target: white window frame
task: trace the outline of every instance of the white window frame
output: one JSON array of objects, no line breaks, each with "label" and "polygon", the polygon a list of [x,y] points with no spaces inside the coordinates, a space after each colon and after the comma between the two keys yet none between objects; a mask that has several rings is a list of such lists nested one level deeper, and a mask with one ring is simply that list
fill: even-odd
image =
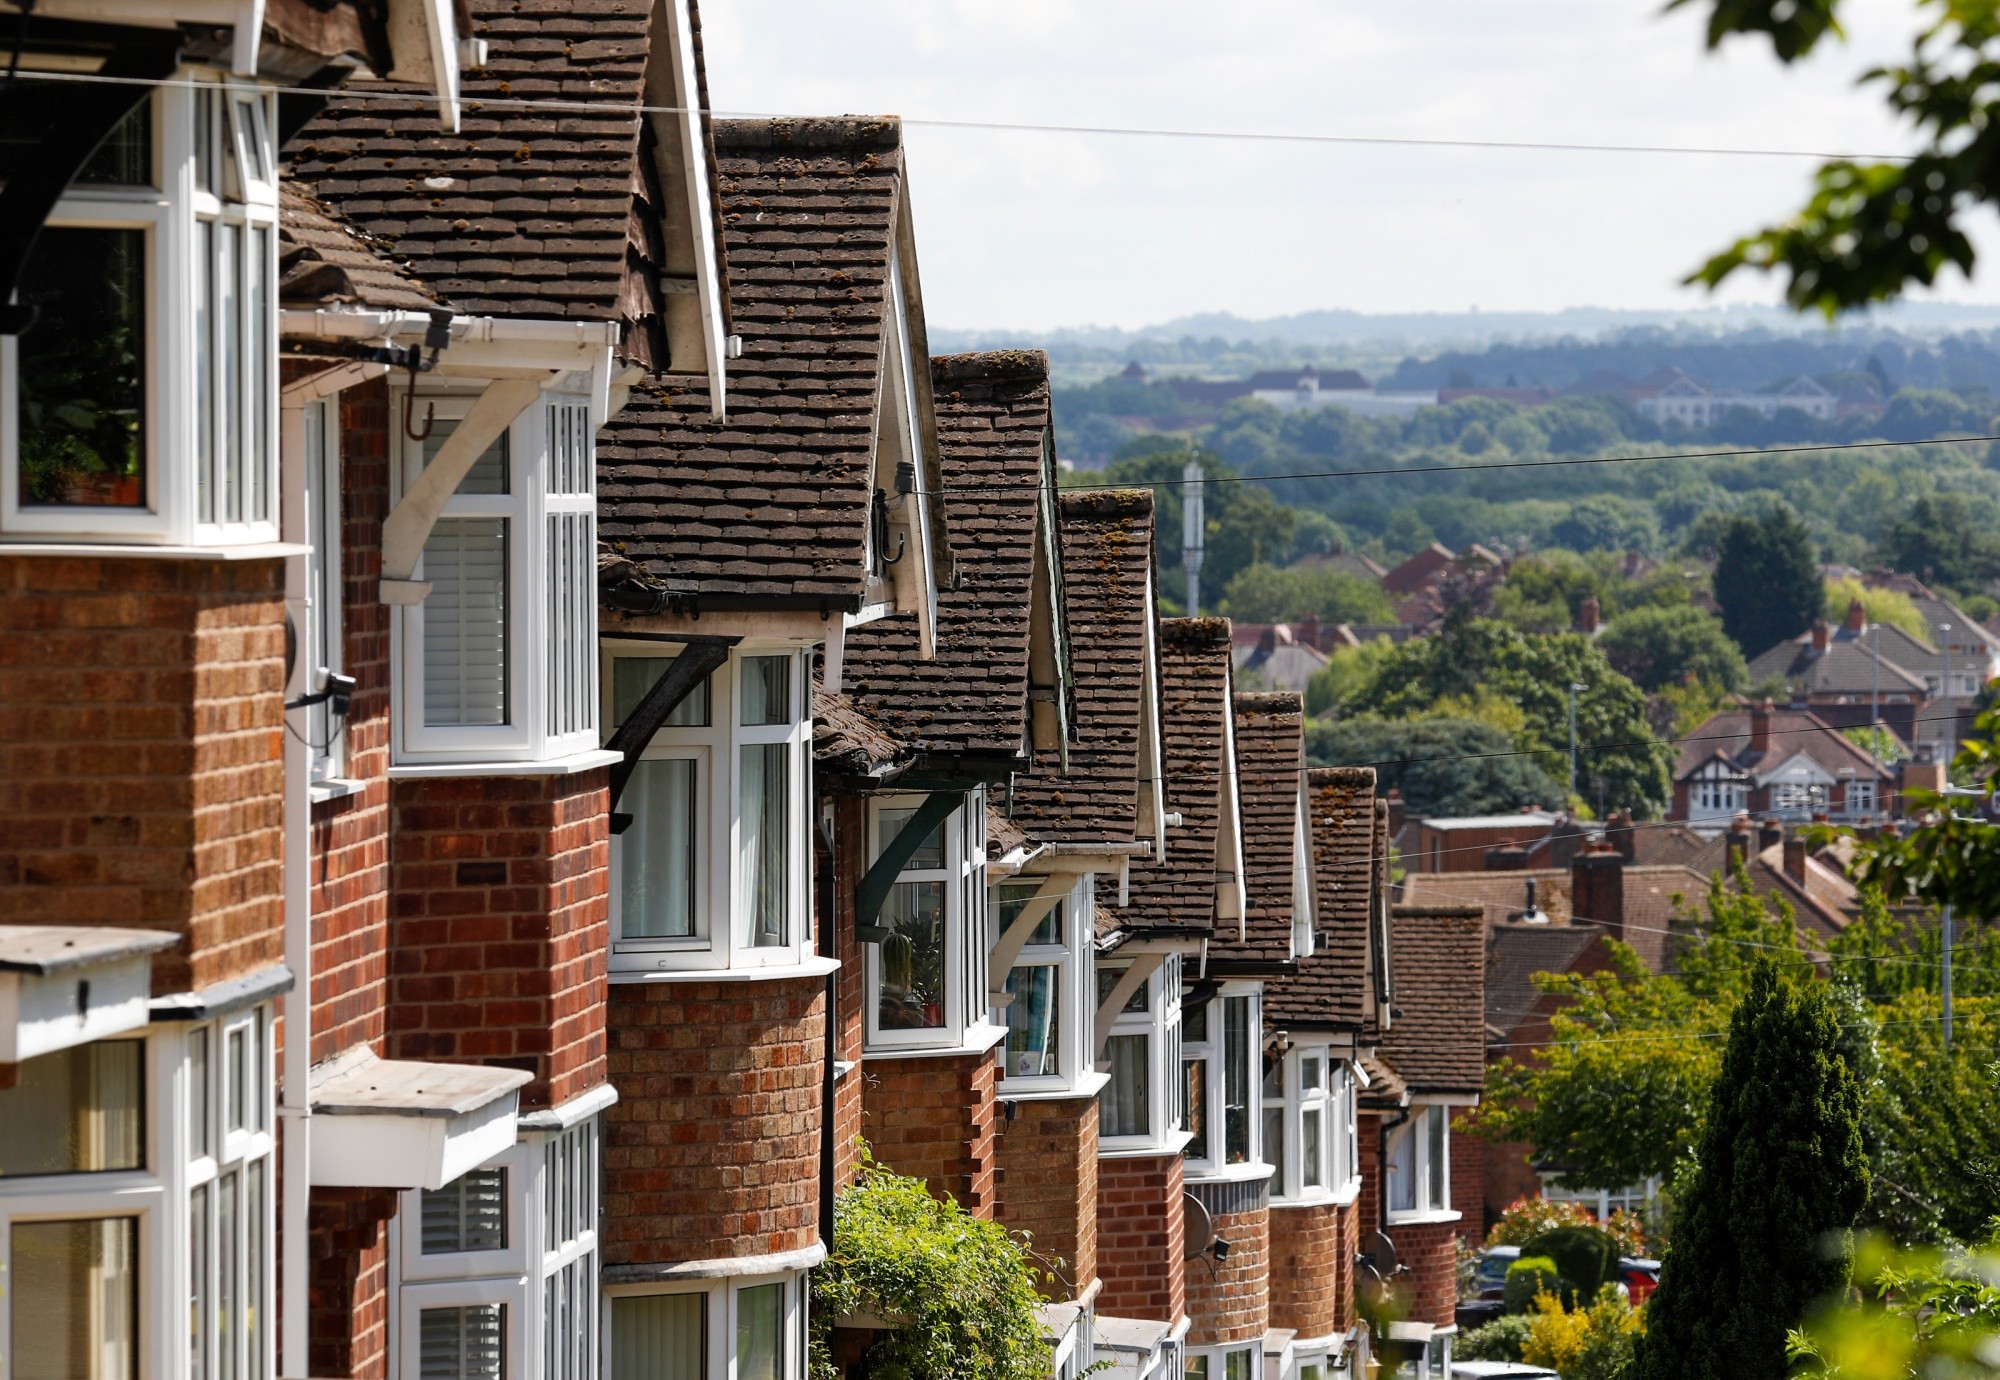
[{"label": "white window frame", "polygon": [[[574,433],[562,424],[582,415],[584,434],[595,446],[585,398],[547,390],[507,428],[508,480],[506,494],[451,494],[437,520],[498,520],[506,523],[508,587],[506,593],[507,664],[505,721],[499,724],[431,725],[425,720],[425,604],[395,605],[391,663],[398,710],[393,717],[396,763],[402,765],[543,761],[589,751],[600,745],[595,550],[594,451],[574,457]],[[434,410],[437,421],[462,421],[478,396],[472,391],[433,394],[430,386],[419,389],[418,407]],[[423,470],[423,445],[396,431],[393,442],[398,496],[407,491]],[[591,563],[587,592],[551,547],[559,524],[578,538]],[[399,415],[407,389],[392,387],[391,415]],[[557,648],[570,648],[575,656],[553,657]],[[415,579],[426,578],[420,556]]]},{"label": "white window frame", "polygon": [[527,1268],[531,1197],[535,1182],[535,1164],[525,1141],[478,1167],[506,1170],[504,1246],[494,1250],[425,1254],[422,1242],[422,1189],[405,1191],[397,1213],[399,1242],[398,1274],[405,1285],[441,1280],[521,1276]]},{"label": "white window frame", "polygon": [[1182,1068],[1181,1017],[1182,955],[1171,953],[1146,981],[1147,1010],[1139,1011],[1121,1010],[1114,1019],[1111,1036],[1144,1036],[1148,1064],[1149,1096],[1147,1131],[1141,1135],[1114,1135],[1103,1132],[1104,1121],[1100,1118],[1100,1155],[1178,1153],[1191,1138],[1181,1125],[1181,1090]]},{"label": "white window frame", "polygon": [[399,1363],[398,1374],[409,1378],[421,1375],[421,1315],[423,1311],[495,1304],[503,1306],[501,1374],[509,1380],[525,1380],[524,1359],[527,1355],[528,1320],[522,1305],[522,1281],[501,1279],[453,1279],[403,1285],[397,1293],[396,1344],[393,1350]]},{"label": "white window frame", "polygon": [[[905,867],[896,880],[942,882],[945,901],[945,1013],[941,1027],[907,1030],[883,1030],[879,1024],[882,967],[879,943],[864,945],[864,1053],[928,1051],[947,1052],[989,1047],[1005,1038],[1006,1025],[989,1019],[987,955],[990,947],[988,890],[984,841],[985,795],[983,787],[971,790],[940,826],[943,861],[942,868]],[[925,795],[886,795],[871,798],[867,812],[867,856],[872,862],[890,839],[882,825],[883,812],[918,809]]]},{"label": "white window frame", "polygon": [[1877,781],[1856,779],[1848,782],[1846,796],[1846,812],[1851,815],[1858,814],[1873,814],[1880,806],[1880,795]]},{"label": "white window frame", "polygon": [[1361,1186],[1358,1114],[1358,1094],[1363,1082],[1357,1066],[1346,1059],[1336,1059],[1332,1066],[1331,1130],[1332,1154],[1332,1197],[1342,1204],[1357,1199]]},{"label": "white window frame", "polygon": [[[661,727],[643,752],[642,760],[686,759],[696,762],[694,933],[687,937],[624,939],[620,937],[624,849],[638,836],[632,829],[611,838],[611,969],[614,975],[653,975],[795,967],[813,957],[810,716],[806,690],[806,660],[794,646],[752,643],[737,647],[709,676],[710,725],[702,727]],[[751,943],[746,869],[742,865],[740,748],[753,743],[779,743],[788,747],[788,823],[787,878],[790,932],[787,944],[758,948]],[[742,727],[740,664],[745,657],[782,656],[790,657],[791,721],[783,725]],[[687,650],[676,644],[608,640],[602,651],[600,720],[607,735],[612,731],[615,661],[621,658],[669,659]]]},{"label": "white window frame", "polygon": [[[1282,1172],[1272,1175],[1271,1200],[1288,1205],[1317,1204],[1332,1201],[1341,1185],[1337,1178],[1338,1155],[1335,1148],[1338,1101],[1335,1079],[1344,1067],[1325,1042],[1301,1042],[1274,1058],[1282,1074],[1282,1087],[1274,1096],[1268,1084],[1260,1084],[1264,1114],[1277,1112],[1285,1141],[1280,1156]],[[1311,1186],[1305,1182],[1304,1123],[1309,1111],[1320,1118],[1319,1183]],[[1307,1090],[1304,1075],[1309,1062],[1318,1065],[1318,1088]],[[1269,1158],[1269,1129],[1266,1125],[1265,1154]]]},{"label": "white window frame", "polygon": [[[1082,874],[1049,913],[1061,916],[1061,942],[1045,944],[1024,943],[1008,973],[1030,967],[1054,967],[1059,987],[1057,1073],[1043,1075],[1019,1075],[1008,1069],[1004,1043],[998,1094],[1003,1098],[1027,1095],[1079,1095],[1096,1070],[1092,1054],[1097,981],[1094,960],[1094,874]],[[995,934],[1003,932],[1002,893],[1009,889],[1025,890],[1030,896],[1047,878],[1026,876],[994,884],[987,903]],[[994,1016],[995,1024],[1008,1027],[1012,1006],[1001,1006]]]},{"label": "white window frame", "polygon": [[1228,1380],[1228,1359],[1231,1354],[1240,1353],[1248,1355],[1246,1380],[1262,1380],[1264,1369],[1261,1340],[1224,1346],[1188,1347],[1185,1353],[1183,1376],[1192,1376],[1194,1361],[1206,1361],[1205,1380]]},{"label": "white window frame", "polygon": [[736,1380],[736,1333],[738,1297],[743,1290],[777,1284],[784,1286],[783,1335],[785,1352],[781,1380],[806,1380],[806,1351],[809,1335],[810,1294],[809,1277],[805,1272],[747,1275],[671,1288],[649,1284],[605,1286],[602,1293],[601,1351],[608,1371],[615,1346],[615,1301],[622,1298],[693,1294],[705,1298],[705,1380]]},{"label": "white window frame", "polygon": [[[304,616],[299,640],[309,694],[325,690],[324,672],[338,675],[344,666],[343,566],[339,396],[308,401],[303,410],[305,446],[303,464],[307,544]],[[336,718],[325,701],[308,708],[306,718],[311,783],[319,784],[339,778],[346,762],[346,723]]]},{"label": "white window frame", "polygon": [[[1412,1102],[1407,1119],[1390,1131],[1384,1153],[1383,1190],[1386,1220],[1392,1224],[1411,1222],[1457,1220],[1460,1214],[1451,1208],[1451,1105],[1435,1102]],[[1394,1192],[1389,1180],[1390,1167],[1404,1145],[1409,1143],[1414,1207],[1401,1209],[1394,1207]],[[1443,1120],[1444,1169],[1442,1201],[1433,1201],[1431,1186],[1433,1118]]]},{"label": "white window frame", "polygon": [[[1185,1175],[1206,1180],[1267,1178],[1271,1167],[1263,1158],[1261,1102],[1262,984],[1251,980],[1224,983],[1206,1005],[1204,1039],[1196,1040],[1187,1035],[1183,1013],[1182,1064],[1205,1060],[1205,1093],[1209,1127],[1206,1149],[1221,1152],[1221,1158],[1204,1158],[1196,1154],[1197,1146],[1191,1136],[1183,1150]],[[1231,1162],[1227,1157],[1226,1063],[1229,1051],[1226,1045],[1226,1013],[1229,999],[1248,1000],[1246,1048],[1242,1055],[1246,1065],[1246,1113],[1248,1124],[1248,1158]],[[1190,1083],[1185,1067],[1181,1075],[1181,1087]]]}]

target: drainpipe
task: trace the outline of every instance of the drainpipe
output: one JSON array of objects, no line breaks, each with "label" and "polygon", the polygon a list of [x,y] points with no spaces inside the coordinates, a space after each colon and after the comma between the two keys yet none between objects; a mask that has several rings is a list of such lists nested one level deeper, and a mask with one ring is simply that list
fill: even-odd
[{"label": "drainpipe", "polygon": [[1394,1117],[1383,1120],[1378,1128],[1378,1161],[1377,1230],[1386,1236],[1387,1218],[1387,1195],[1388,1187],[1386,1173],[1388,1140],[1392,1131],[1409,1120],[1411,1115],[1411,1108],[1405,1104]]},{"label": "drainpipe", "polygon": [[[836,1056],[838,1051],[836,1007],[839,972],[836,968],[825,976],[825,1023],[822,1080],[822,1126],[819,1169],[819,1231],[822,1244],[830,1254],[833,1245],[836,1150]],[[827,833],[828,864],[823,885],[819,889],[823,901],[822,918],[817,939],[821,957],[835,958],[834,911],[840,885],[834,839],[830,829]]]}]

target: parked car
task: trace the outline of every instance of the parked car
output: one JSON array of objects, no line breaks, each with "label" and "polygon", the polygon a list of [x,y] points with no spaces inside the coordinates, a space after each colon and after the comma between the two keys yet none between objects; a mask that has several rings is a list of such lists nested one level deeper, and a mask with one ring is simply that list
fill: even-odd
[{"label": "parked car", "polygon": [[1504,1302],[1498,1298],[1475,1298],[1456,1302],[1454,1321],[1460,1332],[1470,1331],[1495,1320],[1504,1314]]},{"label": "parked car", "polygon": [[1480,1299],[1499,1299],[1503,1297],[1506,1275],[1509,1268],[1521,1256],[1521,1247],[1512,1245],[1487,1247],[1480,1252],[1475,1269],[1475,1281]]},{"label": "parked car", "polygon": [[1657,1287],[1660,1273],[1660,1261],[1648,1258],[1622,1257],[1619,1262],[1620,1281],[1625,1287],[1630,1302],[1635,1306],[1644,1302]]},{"label": "parked car", "polygon": [[1548,1368],[1521,1362],[1489,1360],[1453,1360],[1450,1367],[1451,1380],[1555,1380],[1557,1372]]}]

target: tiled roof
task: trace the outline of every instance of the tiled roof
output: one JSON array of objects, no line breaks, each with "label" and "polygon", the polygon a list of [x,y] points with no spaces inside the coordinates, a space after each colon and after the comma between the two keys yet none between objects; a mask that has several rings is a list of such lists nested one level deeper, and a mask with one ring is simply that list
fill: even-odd
[{"label": "tiled roof", "polygon": [[1303,711],[1300,697],[1293,692],[1238,694],[1235,701],[1239,793],[1244,842],[1246,900],[1245,941],[1222,944],[1214,950],[1223,957],[1266,963],[1291,962],[1295,872],[1300,785],[1303,766]]},{"label": "tiled roof", "polygon": [[[1913,658],[1897,658],[1892,647],[1884,647],[1879,660],[1868,643],[1833,640],[1824,651],[1813,651],[1808,633],[1803,639],[1793,639],[1766,650],[1748,664],[1753,682],[1780,679],[1803,693],[1868,695],[1876,690],[1895,696],[1923,692],[1925,683],[1908,669]],[[1927,666],[1938,662],[1936,654],[1916,659]]]},{"label": "tiled roof", "polygon": [[310,307],[335,304],[389,310],[424,311],[438,306],[435,294],[393,259],[386,245],[371,242],[363,233],[342,222],[330,208],[303,193],[288,181],[281,181],[279,193],[279,301],[287,307]]},{"label": "tiled roof", "polygon": [[[1721,711],[1702,724],[1681,746],[1674,779],[1682,780],[1711,757],[1720,754],[1742,770],[1757,773],[1772,771],[1801,752],[1836,776],[1843,766],[1865,776],[1887,777],[1891,773],[1866,751],[1808,711],[1774,708],[1768,711],[1738,708]],[[1752,714],[1768,712],[1769,744],[1764,750],[1751,749]]]},{"label": "tiled roof", "polygon": [[[1485,979],[1485,1021],[1490,1030],[1498,1032],[1503,1041],[1512,1035],[1545,995],[1533,980],[1538,973],[1565,973],[1599,940],[1601,932],[1591,926],[1503,924],[1490,928]],[[1522,1057],[1521,1051],[1505,1050],[1518,1059]]]},{"label": "tiled roof", "polygon": [[902,178],[900,127],[894,120],[717,121],[715,133],[735,317],[744,340],[743,355],[730,366],[728,419],[711,417],[705,388],[657,376],[634,387],[626,408],[601,433],[598,451],[600,536],[640,564],[652,579],[683,595],[825,602],[832,609],[858,611],[865,593],[864,563],[889,294],[888,273]]},{"label": "tiled roof", "polygon": [[1376,870],[1373,849],[1376,826],[1373,768],[1317,768],[1306,773],[1312,842],[1318,942],[1314,954],[1300,959],[1297,974],[1271,980],[1266,986],[1265,1009],[1273,1019],[1304,1027],[1328,1026],[1360,1030],[1366,1015],[1369,931]]},{"label": "tiled roof", "polygon": [[921,661],[915,613],[884,617],[847,633],[842,679],[856,699],[895,733],[928,752],[1002,757],[1027,765],[1030,623],[1041,495],[1054,476],[1046,467],[1044,440],[1050,421],[1047,356],[1039,351],[1008,351],[941,357],[931,361],[940,449],[959,578],[957,587],[939,590],[935,657]]},{"label": "tiled roof", "polygon": [[[392,245],[434,291],[462,311],[488,315],[613,320],[658,315],[630,299],[633,292],[657,291],[659,196],[649,196],[654,215],[635,214],[635,192],[652,176],[651,159],[637,158],[651,0],[471,0],[473,28],[488,44],[487,64],[463,73],[461,130],[451,135],[438,129],[435,102],[408,85],[355,80],[351,95],[338,92],[285,146],[291,174],[367,232]],[[514,101],[574,101],[560,110],[523,108]]]},{"label": "tiled roof", "polygon": [[1395,976],[1395,1019],[1379,1045],[1381,1055],[1404,1079],[1414,1094],[1479,1093],[1484,1080],[1486,927],[1477,907],[1420,908],[1399,906],[1392,909],[1392,948]]},{"label": "tiled roof", "polygon": [[1030,835],[1045,841],[1097,842],[1134,840],[1138,826],[1138,797],[1141,759],[1142,700],[1147,684],[1145,660],[1152,573],[1154,502],[1149,490],[1105,489],[1064,493],[1060,504],[1063,573],[1073,673],[1076,736],[1070,747],[1068,774],[1042,768],[1016,779],[1014,818]]},{"label": "tiled roof", "polygon": [[815,766],[820,773],[849,776],[870,776],[908,757],[908,750],[847,695],[819,690],[813,696],[813,747]]},{"label": "tiled roof", "polygon": [[[1570,869],[1473,873],[1413,873],[1406,875],[1400,899],[1404,905],[1477,907],[1490,927],[1503,926],[1524,909],[1528,879],[1536,881],[1537,906],[1555,926],[1567,926],[1574,918],[1572,907],[1573,878]],[[1651,971],[1666,971],[1671,959],[1670,933],[1676,916],[1700,909],[1712,886],[1710,875],[1681,864],[1623,866],[1623,939]],[[1592,922],[1577,919],[1579,927]]]},{"label": "tiled roof", "polygon": [[1556,923],[1567,923],[1570,918],[1571,871],[1567,868],[1482,872],[1407,872],[1399,891],[1399,903],[1408,906],[1478,906],[1491,924],[1499,924],[1525,908],[1528,880],[1536,882],[1536,907]]},{"label": "tiled roof", "polygon": [[1643,864],[1680,864],[1703,874],[1726,869],[1726,842],[1722,834],[1706,837],[1682,824],[1647,823],[1634,828],[1632,834],[1636,862]]},{"label": "tiled roof", "polygon": [[1215,618],[1163,619],[1159,625],[1161,673],[1163,754],[1167,809],[1181,814],[1183,824],[1169,833],[1165,859],[1135,863],[1130,872],[1129,906],[1120,913],[1128,928],[1188,927],[1206,931],[1213,926],[1217,886],[1217,847],[1231,729],[1229,621]]}]

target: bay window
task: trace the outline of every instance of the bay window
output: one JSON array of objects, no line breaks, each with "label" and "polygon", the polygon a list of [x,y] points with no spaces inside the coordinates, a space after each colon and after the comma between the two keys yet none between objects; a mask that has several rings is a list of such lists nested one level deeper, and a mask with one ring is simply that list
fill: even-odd
[{"label": "bay window", "polygon": [[1260,1346],[1254,1344],[1232,1347],[1188,1348],[1184,1373],[1186,1380],[1249,1380],[1261,1370]]},{"label": "bay window", "polygon": [[[1108,1082],[1100,1094],[1100,1147],[1109,1152],[1170,1152],[1180,1148],[1176,1141],[1181,1129],[1181,1097],[1177,1086],[1181,1071],[1181,956],[1171,954],[1118,1011],[1103,1053]],[[1099,967],[1097,984],[1100,1004],[1114,990],[1125,968]]]},{"label": "bay window", "polygon": [[[402,764],[542,760],[598,747],[594,466],[587,404],[549,393],[528,409],[477,458],[448,499],[426,540],[415,575],[430,588],[421,602],[397,607],[398,761]],[[419,399],[416,406],[434,413],[426,439],[401,441],[401,483],[406,490],[433,460],[471,407],[471,395]]]},{"label": "bay window", "polygon": [[[881,938],[866,945],[866,1041],[877,1050],[958,1049],[974,1044],[989,1048],[1005,1032],[988,1022],[987,961],[987,887],[985,875],[985,797],[983,788],[965,793],[960,804],[923,838],[899,871],[876,920]],[[870,859],[877,857],[901,833],[927,798],[920,796],[884,796],[870,802]],[[1020,1055],[1037,1068],[1059,1054],[1058,1024],[1037,1025],[1037,1014],[1059,1007],[1037,1008],[1034,979],[1022,987],[1025,1014],[1020,1035]],[[1054,983],[1043,980],[1040,995],[1054,1000]]]},{"label": "bay window", "polygon": [[1449,1107],[1441,1104],[1420,1104],[1410,1107],[1408,1118],[1389,1132],[1384,1170],[1389,1218],[1450,1212]]},{"label": "bay window", "polygon": [[1229,983],[1212,999],[1183,1011],[1183,1119],[1190,1138],[1182,1153],[1192,1169],[1257,1171],[1264,1169],[1260,1114],[1254,1101],[1259,1084],[1253,1077],[1253,1064],[1261,1044],[1261,996],[1256,984]]},{"label": "bay window", "polygon": [[263,1380],[271,1374],[274,1357],[273,1268],[275,1201],[270,1022],[268,1009],[261,1009],[189,1030],[189,1183],[190,1374],[200,1380]]},{"label": "bay window", "polygon": [[[112,133],[60,199],[24,265],[19,298],[35,317],[20,335],[0,338],[0,533],[11,536],[215,544],[268,542],[277,538],[277,189],[274,97],[268,90],[196,75],[151,94]],[[48,82],[28,104],[46,122],[76,117],[80,87]],[[0,147],[0,160],[10,164],[38,141],[31,130]]]},{"label": "bay window", "polygon": [[[315,693],[326,688],[328,674],[340,673],[343,665],[342,508],[340,484],[338,402],[321,399],[310,402],[303,408],[305,528],[307,542],[304,619],[300,632],[300,654],[306,669],[306,692]],[[311,780],[316,784],[338,778],[344,762],[344,723],[324,700],[306,709],[306,732]]]},{"label": "bay window", "polygon": [[[796,965],[810,956],[808,720],[801,654],[789,649],[738,650],[682,699],[644,750],[617,805],[632,822],[612,839],[612,965],[614,972],[650,973]],[[608,719],[613,727],[627,718],[675,658],[656,645],[618,648],[607,661]]]},{"label": "bay window", "polygon": [[1341,1191],[1347,1184],[1351,1161],[1352,1099],[1349,1093],[1343,1106],[1343,1091],[1348,1087],[1346,1065],[1334,1059],[1324,1044],[1300,1044],[1287,1051],[1267,1051],[1262,1085],[1265,1158],[1275,1166],[1272,1182],[1273,1199],[1306,1202],[1325,1200]]},{"label": "bay window", "polygon": [[[1092,1064],[1095,1004],[1091,979],[1094,951],[1094,892],[1090,874],[1080,874],[1038,921],[1013,959],[1004,982],[1007,1033],[1000,1096],[1089,1095],[1097,1079]],[[1036,877],[1004,882],[994,888],[994,934],[1005,935],[1050,879]]]},{"label": "bay window", "polygon": [[808,1285],[803,1273],[721,1281],[670,1293],[642,1292],[643,1286],[614,1286],[609,1301],[609,1354],[611,1377],[642,1377],[646,1380],[802,1380],[806,1373]]}]

